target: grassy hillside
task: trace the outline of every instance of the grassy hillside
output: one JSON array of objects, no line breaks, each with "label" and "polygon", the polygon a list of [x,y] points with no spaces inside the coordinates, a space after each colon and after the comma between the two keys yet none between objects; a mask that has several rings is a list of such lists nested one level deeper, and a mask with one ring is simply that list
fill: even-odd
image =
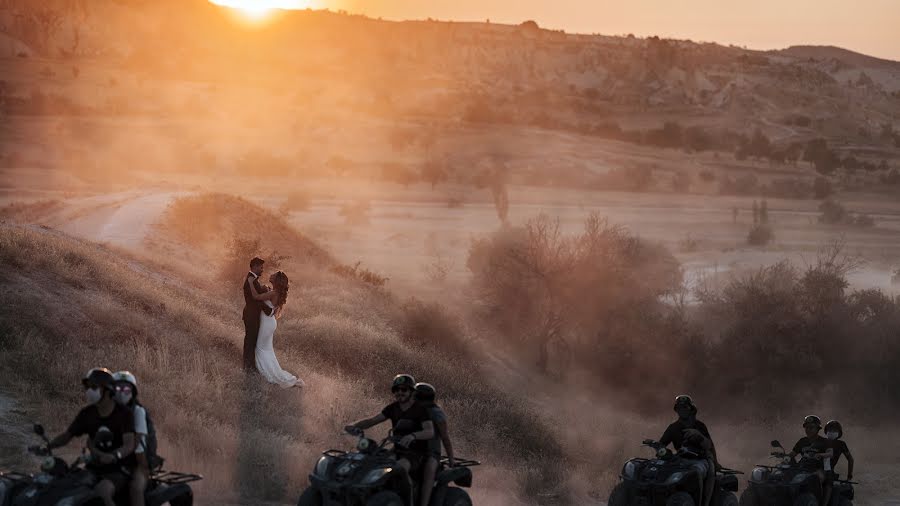
[{"label": "grassy hillside", "polygon": [[362,284],[320,272],[290,269],[294,282],[286,315],[279,323],[277,344],[281,364],[307,381],[307,389],[283,391],[244,376],[238,368],[242,335],[239,298],[223,296],[199,274],[166,272],[154,263],[38,227],[0,224],[0,258],[5,268],[0,273],[1,381],[8,394],[23,403],[30,418],[43,421],[51,432],[62,431],[82,399],[78,381],[85,370],[97,365],[134,370],[141,383],[141,394],[160,431],[161,451],[173,468],[198,471],[208,477],[199,485],[201,498],[243,496],[258,499],[294,501],[319,450],[349,443],[338,433],[345,422],[376,412],[386,402],[389,377],[403,370],[436,384],[453,423],[460,454],[484,460],[488,465],[478,471],[477,484],[487,492],[511,498],[558,492],[562,450],[523,399],[499,392],[470,356],[459,329],[448,316],[432,313],[424,324],[421,316],[424,306],[398,304],[391,297]]}]

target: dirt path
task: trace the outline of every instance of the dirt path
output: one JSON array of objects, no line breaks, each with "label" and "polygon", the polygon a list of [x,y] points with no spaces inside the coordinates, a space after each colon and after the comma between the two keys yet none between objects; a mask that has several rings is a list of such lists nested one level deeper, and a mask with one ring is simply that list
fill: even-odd
[{"label": "dirt path", "polygon": [[165,193],[123,193],[106,196],[101,199],[94,198],[71,202],[72,206],[65,216],[58,217],[58,228],[68,233],[94,241],[103,242],[131,249],[138,248],[147,237],[153,225],[171,202],[183,194],[172,192]]}]

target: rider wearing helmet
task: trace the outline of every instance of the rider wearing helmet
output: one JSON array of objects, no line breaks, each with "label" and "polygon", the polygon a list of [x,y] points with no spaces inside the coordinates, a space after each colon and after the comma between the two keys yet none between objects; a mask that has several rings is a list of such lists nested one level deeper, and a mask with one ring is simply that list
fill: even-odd
[{"label": "rider wearing helmet", "polygon": [[831,420],[825,424],[824,429],[825,434],[830,443],[832,450],[832,456],[829,462],[831,471],[834,471],[839,460],[842,455],[846,456],[847,464],[847,480],[852,480],[854,463],[853,458],[846,443],[842,440],[843,432],[841,424],[836,420]]},{"label": "rider wearing helmet", "polygon": [[115,399],[118,404],[132,411],[134,422],[134,429],[136,441],[136,446],[133,456],[128,460],[132,470],[130,488],[131,506],[144,506],[144,494],[149,479],[150,471],[146,453],[148,429],[146,409],[137,401],[138,393],[136,376],[128,371],[118,371],[113,376],[115,383]]},{"label": "rider wearing helmet", "polygon": [[[117,492],[123,489],[127,483],[127,476],[122,470],[126,458],[133,453],[135,445],[133,416],[130,410],[119,405],[114,401],[115,391],[113,374],[107,368],[95,368],[88,371],[82,380],[87,406],[80,411],[67,430],[50,441],[47,448],[52,449],[64,446],[76,437],[87,435],[91,458],[88,468],[95,473],[100,480],[94,488],[106,506],[115,506],[113,499]],[[98,432],[111,432],[112,440],[110,448],[105,451],[97,447],[94,440]]]},{"label": "rider wearing helmet", "polygon": [[393,378],[391,389],[396,401],[387,406],[378,414],[373,417],[359,421],[345,427],[346,432],[356,433],[389,420],[391,421],[394,436],[401,438],[395,447],[395,451],[398,457],[398,464],[408,472],[415,470],[424,464],[429,452],[429,440],[435,437],[434,426],[427,409],[417,404],[413,396],[416,381],[410,374],[399,374]]},{"label": "rider wearing helmet", "polygon": [[425,464],[422,482],[421,504],[425,505],[429,504],[431,494],[441,455],[441,445],[446,449],[450,467],[455,466],[453,447],[449,435],[447,417],[442,408],[435,403],[436,391],[433,385],[426,383],[416,383],[414,395],[416,402],[428,410],[435,427],[436,436],[429,441],[430,454]]},{"label": "rider wearing helmet", "polygon": [[845,442],[841,440],[843,433],[841,424],[836,420],[831,420],[825,424],[824,431],[833,455],[828,459],[823,460],[826,474],[826,479],[824,483],[824,500],[823,504],[829,505],[833,488],[833,482],[837,475],[835,471],[836,465],[842,455],[846,455],[848,465],[847,480],[852,480],[854,460]]},{"label": "rider wearing helmet", "polygon": [[670,424],[658,442],[664,446],[671,444],[677,451],[684,447],[698,456],[693,460],[693,466],[698,472],[702,494],[702,506],[709,506],[712,498],[715,485],[716,457],[715,448],[708,430],[705,424],[696,418],[698,410],[691,397],[687,395],[678,395],[675,400],[673,408],[678,415],[678,419]]},{"label": "rider wearing helmet", "polygon": [[[817,475],[823,487],[823,500],[826,495],[830,495],[830,485],[826,480],[824,469],[824,463],[827,458],[830,462],[833,452],[830,442],[819,434],[822,427],[821,419],[814,415],[809,415],[804,418],[803,426],[806,436],[797,441],[789,455],[793,458],[800,454],[801,458],[799,463],[800,467]],[[823,506],[829,503],[823,501]]]}]

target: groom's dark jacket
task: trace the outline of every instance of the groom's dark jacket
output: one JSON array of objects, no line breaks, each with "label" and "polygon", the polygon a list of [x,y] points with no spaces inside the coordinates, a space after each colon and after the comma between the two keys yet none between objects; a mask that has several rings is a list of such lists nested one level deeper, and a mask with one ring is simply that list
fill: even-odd
[{"label": "groom's dark jacket", "polygon": [[249,277],[254,276],[253,285],[257,293],[262,293],[263,291],[257,277],[249,272],[243,284],[243,292],[245,300],[245,306],[243,312],[243,320],[253,322],[259,320],[260,310],[265,311],[266,315],[271,315],[272,309],[262,301],[255,300],[251,291]]}]

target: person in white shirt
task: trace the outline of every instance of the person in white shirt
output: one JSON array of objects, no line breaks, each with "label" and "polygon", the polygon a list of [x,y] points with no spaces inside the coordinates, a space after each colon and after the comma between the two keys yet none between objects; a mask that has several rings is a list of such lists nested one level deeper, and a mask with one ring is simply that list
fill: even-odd
[{"label": "person in white shirt", "polygon": [[118,404],[132,409],[134,418],[134,430],[136,445],[133,455],[134,462],[129,467],[133,469],[129,491],[131,506],[144,506],[144,495],[149,479],[150,472],[147,451],[148,425],[146,409],[137,400],[137,379],[130,371],[118,371],[114,375],[116,393],[114,398]]}]

